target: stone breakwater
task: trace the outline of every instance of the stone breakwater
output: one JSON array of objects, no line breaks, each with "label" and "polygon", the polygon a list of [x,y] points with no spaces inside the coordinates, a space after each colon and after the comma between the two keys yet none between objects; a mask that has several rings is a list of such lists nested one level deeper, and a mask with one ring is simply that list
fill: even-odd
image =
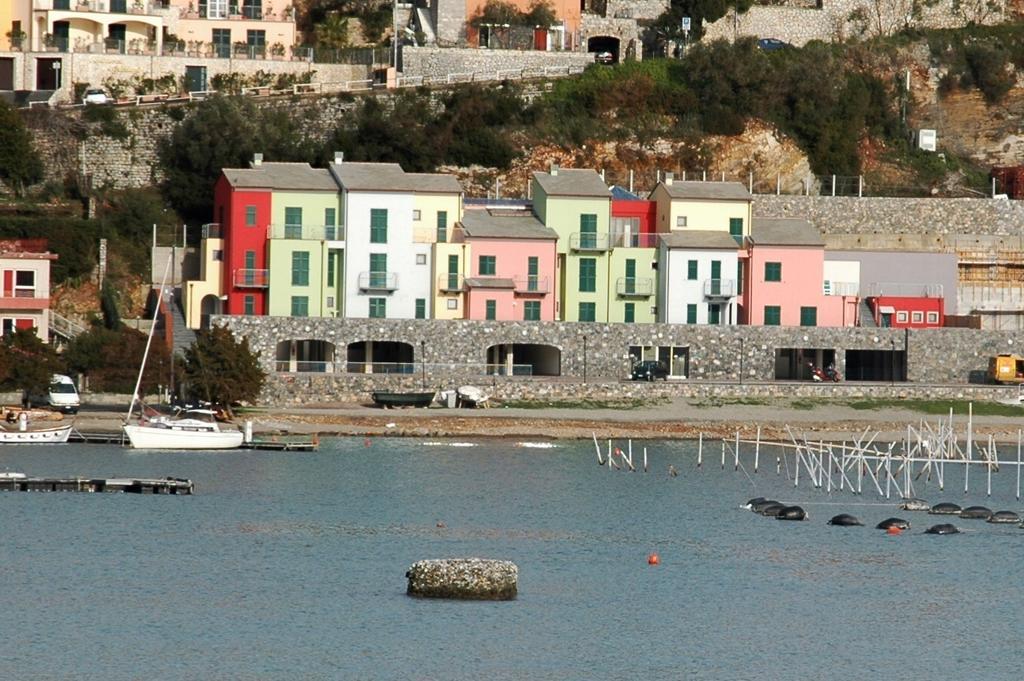
[{"label": "stone breakwater", "polygon": [[407,593],[412,596],[434,598],[477,600],[513,600],[517,594],[518,567],[510,561],[475,558],[423,560],[413,564],[406,574],[408,581]]}]

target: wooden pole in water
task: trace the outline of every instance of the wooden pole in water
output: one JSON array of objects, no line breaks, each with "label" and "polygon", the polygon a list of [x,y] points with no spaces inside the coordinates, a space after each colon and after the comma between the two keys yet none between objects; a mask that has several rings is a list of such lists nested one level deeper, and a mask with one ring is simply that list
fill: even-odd
[{"label": "wooden pole in water", "polygon": [[721,469],[724,470],[726,451],[726,445],[723,439],[721,449]]},{"label": "wooden pole in water", "polygon": [[734,465],[734,471],[738,471],[739,465],[739,455],[740,441],[739,430],[737,429],[735,437]]},{"label": "wooden pole in water", "polygon": [[759,455],[761,435],[761,428],[758,424],[757,431],[756,442],[755,447],[755,451],[754,472],[757,473],[759,465]]},{"label": "wooden pole in water", "polygon": [[593,434],[593,439],[597,456],[599,466],[604,466],[604,460],[601,453],[598,442],[596,438],[596,433]]},{"label": "wooden pole in water", "polygon": [[643,463],[644,473],[648,472],[648,465],[647,450],[645,446],[643,449]]},{"label": "wooden pole in water", "polygon": [[964,493],[968,493],[969,473],[969,465],[972,457],[973,439],[973,418],[972,414],[973,408],[973,403],[969,403],[969,411],[967,433],[967,451],[965,457],[965,478]]},{"label": "wooden pole in water", "polygon": [[890,485],[892,477],[891,474],[891,453],[892,451],[890,447],[886,455],[885,467],[886,475],[886,486],[885,495],[886,499],[890,499]]},{"label": "wooden pole in water", "polygon": [[986,467],[987,473],[987,496],[991,497],[991,483],[992,463],[992,459],[994,455],[994,438],[990,433],[989,437],[988,454],[988,463]]},{"label": "wooden pole in water", "polygon": [[1020,499],[1021,460],[1022,432],[1018,429],[1017,465],[1016,496],[1018,502]]},{"label": "wooden pole in water", "polygon": [[702,467],[702,455],[703,441],[702,432],[699,432],[698,449],[698,461],[697,465],[698,469]]}]

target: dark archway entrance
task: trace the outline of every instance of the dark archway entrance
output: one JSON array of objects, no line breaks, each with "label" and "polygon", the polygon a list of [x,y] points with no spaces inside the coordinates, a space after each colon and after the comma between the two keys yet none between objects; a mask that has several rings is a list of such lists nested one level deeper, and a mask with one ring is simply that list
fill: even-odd
[{"label": "dark archway entrance", "polygon": [[561,351],[556,347],[548,345],[532,344],[501,344],[488,347],[486,355],[487,374],[492,375],[560,376],[560,361]]},{"label": "dark archway entrance", "polygon": [[347,372],[352,373],[414,373],[416,369],[414,363],[414,348],[410,343],[391,341],[359,341],[347,345]]},{"label": "dark archway entrance", "polygon": [[275,359],[276,371],[281,372],[299,372],[334,373],[335,347],[332,343],[326,341],[305,339],[303,340],[287,340],[279,342],[276,348]]},{"label": "dark archway entrance", "polygon": [[608,63],[612,64],[621,62],[621,56],[620,51],[621,47],[620,38],[609,36],[595,36],[588,39],[587,44],[587,51],[595,54],[595,61],[602,63]]}]

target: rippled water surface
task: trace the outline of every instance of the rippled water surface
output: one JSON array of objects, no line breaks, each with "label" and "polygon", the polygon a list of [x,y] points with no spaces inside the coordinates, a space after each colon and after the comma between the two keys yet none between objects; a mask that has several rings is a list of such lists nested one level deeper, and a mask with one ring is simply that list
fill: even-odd
[{"label": "rippled water surface", "polygon": [[[562,443],[555,449],[526,449],[502,440],[471,447],[430,446],[411,440],[327,439],[318,453],[137,453],[106,446],[3,447],[0,467],[41,476],[189,476],[198,486],[194,497],[0,493],[0,654],[3,678],[590,679],[885,679],[890,678],[1019,679],[1024,665],[1024,602],[1015,576],[1024,552],[1024,529],[956,519],[964,534],[942,538],[919,533],[942,518],[902,511],[914,527],[899,538],[870,528],[897,511],[873,495],[828,494],[792,484],[772,468],[755,475],[720,468],[716,455],[698,471],[694,443],[648,443],[652,472],[632,474],[597,467],[592,442]],[[520,567],[520,596],[513,602],[449,602],[407,598],[404,572],[416,559],[476,555],[514,560]],[[972,472],[972,494],[964,496],[962,480],[947,468],[947,491],[917,487],[926,499],[1021,510],[1014,497],[1015,473],[1006,469],[994,477],[992,498],[986,498],[984,475]],[[763,495],[803,503],[813,518],[801,524],[772,520],[738,509],[749,497]],[[869,528],[832,528],[824,522],[839,511],[859,515]],[[662,558],[659,567],[646,565],[652,550]]]}]

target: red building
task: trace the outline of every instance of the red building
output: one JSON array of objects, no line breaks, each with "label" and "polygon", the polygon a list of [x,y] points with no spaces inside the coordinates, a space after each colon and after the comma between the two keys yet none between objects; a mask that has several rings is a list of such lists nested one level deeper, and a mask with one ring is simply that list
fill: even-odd
[{"label": "red building", "polygon": [[868,304],[876,323],[879,327],[896,328],[935,328],[944,326],[944,299],[941,295],[935,296],[914,296],[880,295],[867,298]]},{"label": "red building", "polygon": [[223,242],[223,279],[222,290],[226,295],[224,314],[234,315],[251,314],[265,314],[269,279],[267,275],[267,230],[271,222],[272,178],[258,168],[248,169],[225,169],[214,186],[214,209]]},{"label": "red building", "polygon": [[657,247],[656,224],[656,215],[657,205],[655,201],[646,200],[618,186],[613,186],[611,190],[612,198],[611,221],[611,238],[613,247]]}]

